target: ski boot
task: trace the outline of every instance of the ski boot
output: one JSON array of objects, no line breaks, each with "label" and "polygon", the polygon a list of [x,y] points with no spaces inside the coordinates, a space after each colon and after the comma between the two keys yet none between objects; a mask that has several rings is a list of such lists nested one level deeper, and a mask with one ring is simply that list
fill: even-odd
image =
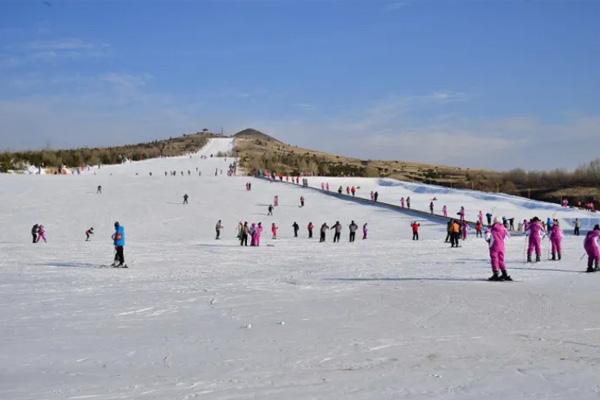
[{"label": "ski boot", "polygon": [[556,257],[555,253],[552,253],[551,261],[552,259],[552,261],[556,261]]},{"label": "ski boot", "polygon": [[557,256],[557,257],[560,262],[561,258],[561,253],[559,252],[558,251]]},{"label": "ski boot", "polygon": [[595,262],[595,266],[594,270],[595,272],[600,271],[600,269],[599,264],[597,259]]},{"label": "ski boot", "polygon": [[587,270],[586,271],[586,272],[591,273],[596,271],[595,268],[591,267],[593,266],[588,266]]},{"label": "ski boot", "polygon": [[531,263],[532,262],[531,255],[532,254],[528,254],[527,257],[527,263]]},{"label": "ski boot", "polygon": [[541,258],[539,254],[536,254],[536,261],[535,261],[536,263],[541,261]]},{"label": "ski boot", "polygon": [[501,281],[501,278],[499,277],[497,272],[495,271],[494,271],[492,276],[489,279],[488,277],[488,281]]},{"label": "ski boot", "polygon": [[506,270],[503,270],[501,275],[500,280],[505,281],[512,281],[512,278],[507,274]]}]

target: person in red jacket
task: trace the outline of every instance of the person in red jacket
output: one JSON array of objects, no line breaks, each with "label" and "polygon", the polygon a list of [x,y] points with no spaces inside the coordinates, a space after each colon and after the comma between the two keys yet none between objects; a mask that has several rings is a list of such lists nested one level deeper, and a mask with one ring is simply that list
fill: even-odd
[{"label": "person in red jacket", "polygon": [[413,235],[412,240],[419,240],[419,233],[420,223],[417,223],[415,220],[411,225]]},{"label": "person in red jacket", "polygon": [[480,237],[484,236],[482,234],[483,225],[481,221],[479,220],[478,220],[475,226],[476,233],[476,237]]}]

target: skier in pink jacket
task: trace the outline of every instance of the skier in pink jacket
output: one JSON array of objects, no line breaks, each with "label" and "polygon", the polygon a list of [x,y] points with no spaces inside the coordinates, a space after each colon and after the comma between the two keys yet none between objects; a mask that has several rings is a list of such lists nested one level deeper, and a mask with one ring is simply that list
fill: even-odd
[{"label": "skier in pink jacket", "polygon": [[46,231],[44,226],[43,225],[39,225],[37,233],[38,234],[37,241],[38,242],[40,242],[42,240],[45,242],[43,243],[47,243],[46,235]]},{"label": "skier in pink jacket", "polygon": [[263,230],[263,228],[261,223],[260,221],[256,227],[255,232],[256,239],[255,237],[255,244],[256,246],[260,246],[261,235]]},{"label": "skier in pink jacket", "polygon": [[277,232],[278,228],[275,223],[272,223],[271,229],[272,233],[272,239],[277,239]]},{"label": "skier in pink jacket", "polygon": [[562,230],[560,228],[558,220],[554,219],[554,223],[549,236],[551,244],[552,250],[552,260],[557,260],[555,259],[561,260],[561,244],[563,236]]},{"label": "skier in pink jacket", "polygon": [[[505,257],[505,240],[509,237],[509,233],[502,223],[496,219],[489,231],[486,232],[486,240],[489,244],[490,256],[493,275],[488,279],[491,281],[512,281],[512,278],[507,273],[504,259]],[[501,274],[499,277],[499,270]]]},{"label": "skier in pink jacket", "polygon": [[536,254],[536,262],[539,262],[541,259],[541,242],[545,232],[542,226],[538,217],[534,217],[530,222],[526,230],[528,233],[529,238],[528,241],[527,262],[531,262],[531,256],[534,250]]},{"label": "skier in pink jacket", "polygon": [[586,237],[584,241],[584,247],[587,253],[588,257],[588,264],[587,272],[593,272],[599,270],[600,257],[600,248],[598,242],[600,239],[600,225],[596,224],[593,230],[587,233]]}]

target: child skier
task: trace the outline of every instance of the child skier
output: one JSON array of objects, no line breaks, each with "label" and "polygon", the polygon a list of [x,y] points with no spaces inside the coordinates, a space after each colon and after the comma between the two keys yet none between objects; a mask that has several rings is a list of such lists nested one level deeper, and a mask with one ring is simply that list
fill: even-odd
[{"label": "child skier", "polygon": [[418,223],[415,221],[414,220],[412,224],[411,225],[412,231],[413,237],[412,235],[412,240],[419,240],[419,233],[420,223]]},{"label": "child skier", "polygon": [[39,241],[43,239],[44,243],[47,243],[46,237],[46,233],[45,228],[44,226],[40,224],[38,228],[37,233],[38,237],[37,238],[37,242],[41,242]]},{"label": "child skier", "polygon": [[481,221],[479,220],[478,220],[475,226],[476,233],[476,237],[482,237],[482,233],[483,225]]},{"label": "child skier", "polygon": [[186,204],[188,204],[188,200],[189,196],[186,194],[184,194],[183,198],[183,202],[184,206]]},{"label": "child skier", "polygon": [[95,228],[91,227],[89,229],[85,231],[86,239],[86,241],[88,241],[90,240],[90,236],[94,234],[94,229]]},{"label": "child skier", "polygon": [[588,256],[587,272],[593,272],[599,270],[600,255],[600,248],[598,244],[598,240],[600,239],[600,225],[596,224],[593,230],[587,233],[584,243],[584,247]]},{"label": "child skier", "polygon": [[[493,275],[487,280],[494,281],[512,281],[512,278],[507,273],[504,259],[505,257],[505,241],[509,236],[508,232],[502,223],[501,223],[496,219],[492,227],[486,234],[486,240],[489,244],[491,264]],[[500,270],[501,272],[501,276],[497,275]]]}]

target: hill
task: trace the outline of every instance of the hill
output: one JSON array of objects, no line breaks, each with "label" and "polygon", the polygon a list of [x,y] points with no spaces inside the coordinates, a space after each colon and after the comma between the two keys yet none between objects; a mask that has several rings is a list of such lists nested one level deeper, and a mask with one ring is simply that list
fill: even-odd
[{"label": "hill", "polygon": [[85,165],[96,165],[100,164],[107,165],[120,163],[125,160],[131,160],[136,161],[160,157],[177,156],[197,151],[204,146],[210,138],[222,136],[206,131],[189,134],[173,138],[129,145],[112,147],[81,148],[56,150],[48,149],[35,151],[13,152],[0,152],[0,172],[6,172],[13,169],[22,169],[27,165],[50,168],[71,167],[79,167]]},{"label": "hill", "polygon": [[565,196],[573,203],[595,201],[597,208],[600,197],[600,160],[596,160],[571,172],[559,170],[540,172],[536,171],[528,172],[518,169],[506,172],[466,168],[401,161],[379,160],[365,160],[289,145],[253,129],[247,129],[235,135],[235,149],[240,159],[240,165],[251,174],[266,170],[288,175],[347,176],[362,177],[388,177],[405,181],[439,185],[444,187],[472,189],[488,192],[500,192],[559,203]]}]

